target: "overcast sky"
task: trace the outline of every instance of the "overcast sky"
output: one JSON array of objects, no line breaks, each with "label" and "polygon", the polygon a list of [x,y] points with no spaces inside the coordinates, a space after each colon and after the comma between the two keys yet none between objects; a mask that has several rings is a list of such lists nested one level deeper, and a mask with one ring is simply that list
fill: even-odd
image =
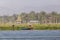
[{"label": "overcast sky", "polygon": [[48,12],[55,11],[59,12],[60,10],[60,0],[0,0],[0,15],[11,15],[15,13],[25,12],[36,11],[44,11]]}]

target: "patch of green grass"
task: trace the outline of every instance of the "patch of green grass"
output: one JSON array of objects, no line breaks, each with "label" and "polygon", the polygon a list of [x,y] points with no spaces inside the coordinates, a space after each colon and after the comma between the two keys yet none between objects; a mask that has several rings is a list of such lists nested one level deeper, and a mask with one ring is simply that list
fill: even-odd
[{"label": "patch of green grass", "polygon": [[[60,24],[32,24],[34,30],[60,30]],[[30,27],[26,24],[18,24],[20,25],[15,25],[14,28],[14,30],[23,30],[21,29],[26,28]],[[0,25],[0,30],[13,30],[13,29],[12,25]]]}]

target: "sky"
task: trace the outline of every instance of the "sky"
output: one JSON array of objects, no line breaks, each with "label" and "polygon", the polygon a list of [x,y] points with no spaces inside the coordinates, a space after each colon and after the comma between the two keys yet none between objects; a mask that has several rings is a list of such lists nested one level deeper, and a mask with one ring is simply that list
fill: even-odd
[{"label": "sky", "polygon": [[17,14],[23,12],[27,12],[34,11],[38,12],[43,11],[50,12],[55,11],[60,12],[60,0],[0,0],[0,15],[8,15]]}]

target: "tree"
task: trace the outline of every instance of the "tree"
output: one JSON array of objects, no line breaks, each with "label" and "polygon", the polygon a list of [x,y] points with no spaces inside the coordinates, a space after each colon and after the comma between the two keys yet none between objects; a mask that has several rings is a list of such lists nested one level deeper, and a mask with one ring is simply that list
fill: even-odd
[{"label": "tree", "polygon": [[58,16],[56,15],[58,15],[57,12],[52,11],[54,12],[51,13],[52,17],[52,23],[57,23],[58,19],[57,21]]},{"label": "tree", "polygon": [[35,11],[31,11],[28,15],[29,15],[30,20],[36,20],[36,16]]},{"label": "tree", "polygon": [[39,14],[39,17],[40,23],[44,23],[44,21],[46,18],[46,12],[45,11],[41,11]]},{"label": "tree", "polygon": [[12,16],[15,22],[16,19],[17,20],[18,15],[17,14],[13,14],[13,16]]},{"label": "tree", "polygon": [[29,20],[29,17],[27,13],[23,12],[25,13],[22,12],[20,15],[22,19],[22,21],[26,21],[26,24]]}]

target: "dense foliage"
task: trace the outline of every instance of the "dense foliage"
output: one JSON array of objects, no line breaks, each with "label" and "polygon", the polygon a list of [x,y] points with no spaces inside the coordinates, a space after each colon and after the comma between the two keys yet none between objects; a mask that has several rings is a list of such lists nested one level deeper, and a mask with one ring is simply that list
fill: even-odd
[{"label": "dense foliage", "polygon": [[38,12],[32,11],[28,13],[23,12],[19,14],[14,14],[10,16],[6,15],[2,16],[0,16],[0,23],[4,23],[11,22],[13,23],[14,21],[15,23],[19,15],[19,18],[20,16],[23,23],[25,20],[26,23],[30,21],[31,20],[37,20],[41,23],[50,23],[48,22],[55,23],[60,23],[60,14],[56,12],[54,12],[54,11],[50,13],[48,11],[48,13],[44,11]]}]

